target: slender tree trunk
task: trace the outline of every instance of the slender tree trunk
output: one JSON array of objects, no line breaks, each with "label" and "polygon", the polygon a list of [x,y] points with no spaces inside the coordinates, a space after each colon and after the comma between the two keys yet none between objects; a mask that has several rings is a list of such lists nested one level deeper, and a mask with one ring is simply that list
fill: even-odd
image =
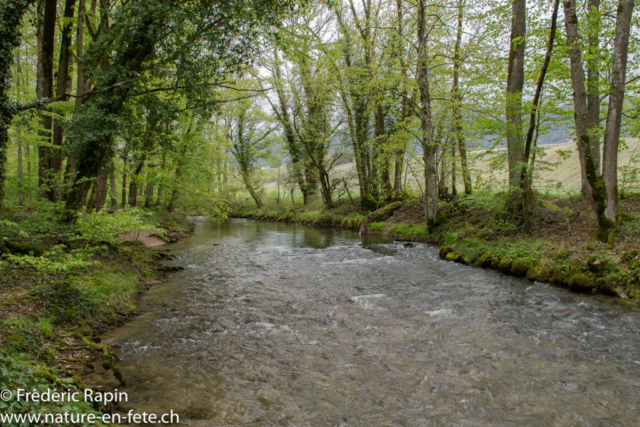
[{"label": "slender tree trunk", "polygon": [[[51,99],[54,97],[53,71],[54,61],[55,29],[57,0],[43,0],[43,5],[41,41],[41,53],[39,59],[42,69],[42,74],[38,82],[41,88],[41,97]],[[50,112],[43,112],[41,115],[40,124],[41,128],[39,132],[41,139],[41,144],[38,149],[39,155],[39,185],[42,195],[52,201],[54,200],[53,184],[52,179],[52,161],[53,159],[51,149],[46,146],[51,143],[52,133],[52,118]]]},{"label": "slender tree trunk", "polygon": [[[23,168],[23,155],[22,134],[21,129],[19,126],[16,130],[17,136],[17,157],[18,195],[18,204],[23,206],[24,202],[24,191]],[[16,93],[20,94],[21,79],[21,75],[22,71],[20,61],[20,50],[18,50],[15,58],[16,64],[16,75],[15,79],[16,83]]]},{"label": "slender tree trunk", "polygon": [[532,104],[533,106],[530,116],[530,120],[525,142],[525,146],[523,160],[520,168],[521,172],[520,184],[520,188],[522,195],[522,209],[524,216],[526,232],[530,231],[532,224],[533,195],[532,184],[532,180],[533,170],[529,170],[530,158],[534,132],[536,128],[536,117],[538,110],[547,71],[551,60],[557,26],[557,20],[559,5],[559,0],[555,0],[552,13],[550,34],[544,60],[536,87]]},{"label": "slender tree trunk", "polygon": [[280,105],[280,109],[274,108],[276,114],[283,127],[285,139],[287,146],[287,150],[291,159],[294,178],[298,184],[303,195],[304,204],[308,204],[308,199],[309,193],[303,172],[303,166],[301,160],[301,153],[295,139],[295,135],[289,114],[287,98],[282,83],[282,78],[280,66],[280,61],[277,50],[274,53],[274,84]]},{"label": "slender tree trunk", "polygon": [[186,161],[186,156],[188,148],[188,145],[185,143],[181,150],[179,159],[178,159],[175,173],[174,177],[173,182],[174,187],[169,201],[167,205],[167,209],[169,212],[173,212],[175,208],[175,205],[178,199],[179,191],[179,186],[181,178],[184,172],[183,171]]},{"label": "slender tree trunk", "polygon": [[425,206],[427,221],[430,228],[434,226],[437,222],[437,202],[438,202],[436,169],[435,164],[435,155],[437,148],[433,138],[433,131],[431,107],[431,96],[429,86],[427,42],[428,43],[425,19],[426,17],[426,7],[425,0],[418,0],[417,28],[418,44],[418,55],[417,76],[420,95],[420,102],[421,142],[425,167]]},{"label": "slender tree trunk", "polygon": [[[589,54],[586,61],[587,65],[587,125],[590,135],[591,154],[597,174],[601,176],[601,157],[599,129],[600,127],[600,112],[601,104],[599,87],[600,81],[599,75],[600,39],[600,0],[588,0],[588,21],[587,25]],[[582,189],[582,194],[586,196],[589,194],[585,163],[585,156],[581,149],[582,145],[579,145],[579,157],[581,165]]]},{"label": "slender tree trunk", "polygon": [[[76,0],[66,0],[64,12],[64,24],[60,46],[60,51],[58,71],[58,78],[56,92],[56,97],[58,101],[69,101],[66,95],[71,78],[70,74],[71,44],[72,41],[71,32],[73,26],[71,21],[74,15]],[[58,120],[54,120],[53,139],[54,152],[52,152],[52,158],[51,162],[52,170],[52,177],[57,184],[61,174],[63,157],[62,154],[62,147],[64,135],[62,125]],[[60,195],[58,189],[58,184],[54,188],[54,198],[58,199]]]},{"label": "slender tree trunk", "polygon": [[458,144],[458,149],[460,153],[460,157],[462,176],[464,184],[465,194],[471,194],[472,190],[471,176],[467,158],[466,145],[464,139],[464,135],[462,117],[461,113],[462,95],[459,85],[459,74],[461,62],[460,53],[460,49],[462,34],[464,11],[466,0],[460,0],[458,4],[458,18],[456,42],[454,50],[453,85],[452,91],[453,97],[452,113],[453,117],[455,132]]},{"label": "slender tree trunk", "polygon": [[109,174],[110,185],[111,189],[111,208],[113,209],[117,207],[117,189],[114,170],[112,168]]},{"label": "slender tree trunk", "polygon": [[567,38],[567,43],[570,47],[571,74],[574,97],[574,117],[578,142],[584,154],[589,196],[598,220],[597,238],[605,243],[614,237],[619,220],[619,213],[617,187],[617,154],[623,101],[624,95],[630,25],[634,4],[634,0],[620,0],[618,7],[614,40],[614,53],[611,77],[611,86],[604,144],[603,175],[599,176],[593,159],[588,125],[587,100],[587,89],[584,76],[582,55],[579,46],[578,23],[575,0],[563,0]]},{"label": "slender tree trunk", "polygon": [[630,26],[634,8],[634,0],[620,0],[617,7],[616,29],[613,47],[613,62],[611,72],[611,84],[604,141],[603,158],[603,169],[602,174],[606,188],[607,200],[605,214],[608,219],[616,224],[620,223],[620,216],[618,190],[618,152],[623,105],[624,101],[630,30]]},{"label": "slender tree trunk", "polygon": [[376,133],[378,145],[378,150],[382,158],[380,170],[381,174],[381,186],[383,191],[384,197],[389,197],[391,192],[390,171],[390,156],[393,154],[386,149],[387,143],[387,137],[384,120],[384,111],[382,103],[380,99],[377,103],[375,116],[376,122]]},{"label": "slender tree trunk", "polygon": [[524,85],[524,68],[526,25],[526,0],[512,0],[512,17],[507,81],[506,100],[507,149],[508,153],[509,181],[510,190],[517,189],[519,185],[521,166],[523,159],[522,105],[522,93]]},{"label": "slender tree trunk", "polygon": [[151,208],[153,204],[153,200],[154,188],[153,183],[152,185],[149,175],[149,171],[147,174],[147,183],[145,191],[145,208]]},{"label": "slender tree trunk", "polygon": [[[407,73],[407,69],[406,62],[404,58],[403,40],[404,36],[403,13],[403,0],[396,0],[397,26],[397,53],[400,57],[401,67],[401,73],[403,78],[402,87],[403,87],[401,95],[402,99],[401,110],[401,120],[403,129],[406,125],[408,96],[406,83]],[[404,192],[402,184],[402,177],[403,163],[405,154],[406,144],[395,150],[394,167],[394,179],[393,188],[394,196],[396,201],[401,199]]]}]

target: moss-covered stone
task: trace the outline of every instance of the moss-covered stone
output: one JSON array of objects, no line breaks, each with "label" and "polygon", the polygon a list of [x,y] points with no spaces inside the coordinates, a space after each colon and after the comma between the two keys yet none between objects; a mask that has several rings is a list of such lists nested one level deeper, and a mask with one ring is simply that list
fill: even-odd
[{"label": "moss-covered stone", "polygon": [[550,279],[551,274],[550,269],[543,267],[537,269],[536,274],[536,280],[542,282],[548,282]]},{"label": "moss-covered stone", "polygon": [[538,269],[534,267],[528,270],[526,274],[526,278],[529,280],[534,281],[538,280],[538,274],[537,276]]},{"label": "moss-covered stone", "polygon": [[595,283],[596,283],[596,287],[597,291],[604,294],[613,296],[617,296],[618,294],[611,280],[606,278],[598,278]]},{"label": "moss-covered stone", "polygon": [[473,255],[469,254],[464,254],[461,258],[461,259],[465,264],[469,265],[473,265],[474,259]]},{"label": "moss-covered stone", "polygon": [[595,291],[596,287],[596,282],[592,279],[586,275],[581,273],[577,273],[569,278],[568,285],[570,290],[576,292],[591,292]]},{"label": "moss-covered stone", "polygon": [[445,259],[448,254],[452,252],[453,252],[453,248],[450,246],[444,246],[440,248],[439,252],[439,256],[441,259]]},{"label": "moss-covered stone", "polygon": [[569,286],[568,282],[569,276],[565,273],[561,269],[556,267],[551,270],[550,273],[549,277],[549,281],[555,284],[562,286]]},{"label": "moss-covered stone", "polygon": [[492,251],[488,251],[480,256],[475,262],[474,265],[481,267],[486,268],[490,266],[493,258],[493,253]]},{"label": "moss-covered stone", "polygon": [[510,273],[511,271],[511,267],[513,262],[511,258],[509,257],[505,257],[498,263],[498,268],[501,272],[506,273]]},{"label": "moss-covered stone", "polygon": [[24,244],[13,241],[6,239],[5,238],[2,242],[9,252],[15,255],[32,255],[36,257],[40,257],[44,254],[44,250],[38,246],[34,245]]},{"label": "moss-covered stone", "polygon": [[497,257],[492,257],[491,260],[490,267],[497,270],[500,264],[501,260],[501,259]]},{"label": "moss-covered stone", "polygon": [[511,272],[513,275],[522,277],[526,276],[528,271],[530,268],[530,264],[522,260],[514,260],[511,266]]},{"label": "moss-covered stone", "polygon": [[450,261],[459,262],[460,258],[460,255],[459,255],[454,252],[451,252],[447,254],[445,259],[448,261]]}]

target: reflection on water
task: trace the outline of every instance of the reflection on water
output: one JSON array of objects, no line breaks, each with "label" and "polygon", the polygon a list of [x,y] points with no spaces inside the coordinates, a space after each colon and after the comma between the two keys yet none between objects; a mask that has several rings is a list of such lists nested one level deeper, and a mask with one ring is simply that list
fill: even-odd
[{"label": "reflection on water", "polygon": [[604,298],[600,299],[439,260],[436,249],[420,244],[410,247],[384,240],[363,242],[354,232],[234,219],[220,224],[198,219],[196,235],[171,247],[185,271],[173,275],[170,282],[154,287],[143,300],[150,311],[106,336],[105,342],[120,349],[122,368],[129,381],[128,394],[137,411],[164,413],[172,409],[182,415],[182,425],[199,426],[246,425],[325,426],[520,425],[612,425],[637,426],[640,402],[640,313]]}]

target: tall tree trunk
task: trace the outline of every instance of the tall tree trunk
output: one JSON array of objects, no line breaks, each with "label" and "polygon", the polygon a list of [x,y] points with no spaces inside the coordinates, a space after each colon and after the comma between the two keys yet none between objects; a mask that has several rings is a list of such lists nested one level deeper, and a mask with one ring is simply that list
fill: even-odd
[{"label": "tall tree trunk", "polygon": [[425,0],[418,0],[417,28],[418,46],[418,52],[417,77],[420,96],[420,111],[421,133],[420,139],[423,151],[423,156],[425,167],[424,173],[425,177],[425,206],[427,221],[430,228],[436,225],[437,221],[437,202],[438,202],[436,169],[435,166],[435,155],[437,148],[433,138],[433,131],[431,107],[431,96],[429,87],[428,64],[428,55],[427,50],[428,38],[425,21],[426,15],[426,7]]},{"label": "tall tree trunk", "polygon": [[[41,63],[42,71],[41,78],[37,81],[42,91],[38,91],[42,98],[52,99],[54,95],[53,73],[54,59],[55,35],[56,14],[57,0],[43,0],[44,8],[43,6],[42,23],[38,26],[42,25],[41,38],[41,48],[38,62]],[[39,155],[39,185],[41,194],[53,202],[54,196],[52,177],[52,164],[53,158],[51,149],[46,146],[51,143],[52,132],[52,118],[49,112],[41,112],[40,124],[41,128],[39,132],[41,139],[41,144],[38,149]]]},{"label": "tall tree trunk", "polygon": [[614,237],[619,220],[619,212],[617,188],[617,154],[623,101],[624,95],[630,25],[635,0],[620,0],[618,6],[613,50],[614,54],[611,76],[611,86],[604,143],[603,174],[599,177],[592,154],[587,116],[587,89],[584,76],[582,56],[579,44],[578,22],[575,0],[563,0],[567,38],[567,42],[570,47],[571,73],[574,96],[574,117],[578,142],[584,154],[589,196],[598,220],[597,238],[605,243]]},{"label": "tall tree trunk", "polygon": [[177,162],[176,169],[173,181],[173,189],[169,201],[167,205],[167,209],[169,212],[173,212],[175,208],[175,205],[178,199],[179,191],[179,186],[181,178],[184,172],[183,170],[186,162],[186,157],[188,146],[185,142],[182,148]]},{"label": "tall tree trunk", "polygon": [[620,223],[620,216],[618,190],[618,152],[622,114],[625,92],[626,77],[630,31],[630,26],[634,8],[634,0],[620,0],[617,7],[616,29],[613,47],[613,62],[611,72],[611,84],[604,141],[602,174],[606,188],[607,200],[605,214],[608,219],[616,224]]},{"label": "tall tree trunk", "polygon": [[100,211],[104,205],[106,200],[107,192],[107,187],[108,173],[103,166],[98,174],[96,178],[93,186],[93,190],[87,207],[89,211],[92,210]]},{"label": "tall tree trunk", "polygon": [[[601,104],[599,87],[600,81],[599,77],[600,37],[600,0],[589,0],[588,5],[588,19],[587,26],[589,54],[587,58],[587,126],[590,133],[590,137],[591,153],[597,174],[601,176],[601,161],[600,138],[598,131],[600,127],[600,112]],[[581,165],[582,189],[582,194],[586,196],[589,194],[585,163],[585,156],[582,149],[583,145],[579,145],[579,157]]]},{"label": "tall tree trunk", "polygon": [[554,45],[555,35],[557,27],[557,20],[559,5],[559,0],[555,0],[552,13],[550,34],[544,60],[534,94],[531,111],[528,131],[526,136],[523,160],[520,169],[520,188],[522,196],[522,210],[524,217],[525,225],[525,229],[528,233],[532,227],[533,205],[533,197],[532,180],[533,170],[529,170],[530,157],[534,132],[536,128],[536,117],[538,110],[547,71],[550,63]]},{"label": "tall tree trunk", "polygon": [[389,197],[391,192],[390,171],[390,156],[393,154],[386,149],[387,143],[387,137],[384,120],[384,110],[382,100],[378,100],[376,107],[375,120],[376,118],[376,135],[378,150],[382,158],[380,170],[381,174],[381,186],[383,191],[384,197]]},{"label": "tall tree trunk", "polygon": [[461,165],[462,176],[464,184],[465,194],[471,194],[472,190],[472,185],[470,171],[468,164],[466,147],[462,122],[461,106],[462,102],[462,94],[459,85],[459,74],[461,62],[460,52],[465,4],[467,0],[459,0],[458,7],[458,17],[456,41],[454,51],[453,84],[452,92],[453,96],[452,114],[454,123],[455,133],[457,139]]},{"label": "tall tree trunk", "polygon": [[509,177],[509,185],[511,190],[518,189],[519,185],[521,166],[523,159],[522,105],[522,93],[524,85],[524,68],[526,25],[526,0],[513,0],[509,58],[508,59],[508,68],[506,98],[506,110],[507,142]]},{"label": "tall tree trunk", "polygon": [[153,201],[154,187],[150,179],[150,173],[148,170],[147,177],[147,183],[145,191],[145,208],[151,208],[153,204]]},{"label": "tall tree trunk", "polygon": [[[401,119],[403,130],[406,125],[405,120],[407,119],[408,95],[406,80],[407,76],[407,66],[404,57],[404,51],[403,47],[404,37],[403,12],[403,0],[396,0],[397,40],[396,51],[400,58],[401,68],[401,72],[403,79],[401,96],[402,100],[401,107]],[[394,172],[393,187],[394,197],[396,201],[401,199],[404,193],[402,183],[402,172],[406,146],[406,143],[395,150],[394,165]]]},{"label": "tall tree trunk", "polygon": [[274,85],[280,106],[279,110],[274,107],[274,111],[280,122],[283,127],[287,150],[291,159],[293,176],[299,187],[303,195],[304,204],[308,204],[309,194],[303,171],[303,166],[301,160],[301,153],[295,139],[295,135],[289,114],[287,98],[282,83],[282,78],[280,66],[280,61],[277,49],[274,53]]},{"label": "tall tree trunk", "polygon": [[[71,32],[73,26],[71,21],[74,15],[76,0],[65,0],[64,17],[60,50],[58,73],[58,78],[56,92],[56,97],[58,101],[68,101],[66,94],[69,88],[71,80],[70,72],[71,46],[72,39]],[[54,120],[53,139],[54,150],[52,154],[51,167],[52,165],[52,177],[57,183],[61,175],[63,156],[62,157],[63,129],[61,124],[58,120]],[[60,195],[58,191],[58,186],[54,186],[54,198],[58,199]]]},{"label": "tall tree trunk", "polygon": [[[18,191],[18,204],[23,206],[24,202],[24,190],[23,167],[23,145],[22,141],[21,128],[18,127],[16,130],[17,136],[17,163]],[[20,61],[20,51],[18,50],[15,58],[16,64],[16,75],[15,79],[16,83],[16,93],[20,94],[21,78],[22,71]]]},{"label": "tall tree trunk", "polygon": [[115,177],[115,173],[114,171],[115,165],[112,166],[114,167],[110,170],[109,175],[110,184],[111,190],[111,207],[112,209],[117,207],[117,190]]}]

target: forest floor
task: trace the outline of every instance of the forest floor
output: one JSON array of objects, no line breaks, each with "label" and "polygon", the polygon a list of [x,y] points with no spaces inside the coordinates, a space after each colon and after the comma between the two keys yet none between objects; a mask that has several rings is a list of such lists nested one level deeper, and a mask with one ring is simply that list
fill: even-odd
[{"label": "forest floor", "polygon": [[[105,369],[110,369],[122,385],[126,383],[117,366],[117,355],[100,344],[99,335],[109,328],[122,324],[138,314],[137,305],[143,293],[153,285],[162,282],[170,268],[163,267],[161,261],[172,256],[157,245],[189,235],[192,231],[192,224],[183,216],[146,212],[139,230],[99,242],[83,240],[78,226],[63,224],[55,208],[49,207],[33,212],[14,212],[0,215],[0,251],[6,254],[0,263],[0,390],[37,390],[41,393],[51,389],[63,390],[74,389],[81,391],[86,387],[81,377],[93,370],[95,360],[101,360]],[[85,402],[41,403],[18,401],[14,393],[13,399],[0,401],[0,413],[94,413],[114,411],[113,406],[90,405]],[[41,257],[7,252],[9,242],[34,245],[44,251]],[[96,229],[106,233],[111,229],[100,222]],[[158,236],[145,228],[158,229]],[[114,215],[104,215],[107,220]]]},{"label": "forest floor", "polygon": [[317,207],[303,208],[299,206],[294,214],[290,206],[282,205],[261,210],[247,206],[235,209],[231,216],[300,223],[310,225],[349,228],[365,233],[390,235],[399,240],[422,241],[439,245],[441,258],[480,267],[492,268],[507,274],[524,277],[533,281],[550,282],[576,292],[599,293],[616,297],[623,303],[640,306],[640,260],[637,253],[640,248],[640,194],[628,194],[620,203],[625,217],[616,240],[610,244],[601,243],[594,239],[596,220],[587,200],[581,197],[539,195],[534,224],[528,233],[504,212],[504,195],[492,193],[477,193],[469,197],[440,205],[441,219],[437,227],[429,230],[424,215],[424,205],[420,199],[391,204],[367,216],[357,213],[350,201],[340,201],[337,208],[328,211]]}]

